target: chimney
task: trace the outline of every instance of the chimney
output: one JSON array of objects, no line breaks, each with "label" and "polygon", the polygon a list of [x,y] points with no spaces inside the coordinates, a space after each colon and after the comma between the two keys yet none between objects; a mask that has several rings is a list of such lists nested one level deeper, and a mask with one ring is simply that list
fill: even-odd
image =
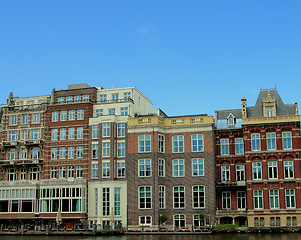
[{"label": "chimney", "polygon": [[247,101],[245,97],[243,97],[241,98],[242,112],[242,118],[247,118],[247,102],[246,104]]}]

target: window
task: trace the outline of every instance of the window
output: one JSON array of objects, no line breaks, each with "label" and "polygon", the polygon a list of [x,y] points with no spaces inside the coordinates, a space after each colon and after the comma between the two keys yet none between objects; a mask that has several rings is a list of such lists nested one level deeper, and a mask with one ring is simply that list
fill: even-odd
[{"label": "window", "polygon": [[236,181],[245,181],[245,174],[244,165],[237,165],[236,168]]},{"label": "window", "polygon": [[25,148],[21,148],[21,157],[19,158],[23,159],[27,159],[27,149]]},{"label": "window", "polygon": [[121,109],[121,115],[126,115],[124,116],[128,115],[128,108],[126,107],[122,108]]},{"label": "window", "polygon": [[21,140],[27,140],[28,138],[28,130],[22,130],[21,133]]},{"label": "window", "polygon": [[65,159],[66,157],[66,147],[60,147],[60,159]]},{"label": "window", "polygon": [[75,120],[75,115],[76,111],[74,110],[69,110],[69,120],[72,121],[70,120]]},{"label": "window", "polygon": [[102,176],[103,178],[107,178],[110,177],[110,162],[103,162],[102,165]]},{"label": "window", "polygon": [[235,154],[238,155],[243,154],[244,152],[243,138],[235,138]]},{"label": "window", "polygon": [[238,210],[244,210],[246,207],[246,192],[242,191],[238,191],[237,194],[237,206]]},{"label": "window", "polygon": [[50,178],[52,179],[56,179],[57,177],[57,167],[51,167]]},{"label": "window", "polygon": [[234,127],[235,123],[235,118],[234,117],[230,115],[227,120],[228,122],[228,127]]},{"label": "window", "polygon": [[294,178],[294,174],[293,161],[283,161],[284,167],[284,178],[286,179],[290,179]]},{"label": "window", "polygon": [[222,208],[225,209],[231,209],[231,192],[222,192]]},{"label": "window", "polygon": [[57,159],[57,148],[51,148],[51,159]]},{"label": "window", "polygon": [[263,209],[263,191],[261,190],[253,190],[253,197],[254,205],[254,209]]},{"label": "window", "polygon": [[70,140],[71,139],[75,139],[75,128],[71,127],[73,128],[69,128],[68,132],[69,131],[68,139]]},{"label": "window", "polygon": [[96,117],[102,116],[103,114],[103,109],[97,109],[96,112]]},{"label": "window", "polygon": [[17,159],[17,149],[15,148],[10,148],[8,151],[8,160],[13,160]]},{"label": "window", "polygon": [[165,186],[159,186],[159,209],[165,209]]},{"label": "window", "polygon": [[98,139],[99,137],[99,126],[97,125],[93,125],[92,128],[92,139]]},{"label": "window", "polygon": [[66,140],[66,135],[67,131],[66,128],[61,128],[60,131],[60,140]]},{"label": "window", "polygon": [[266,116],[269,117],[273,116],[273,107],[266,107]]},{"label": "window", "polygon": [[110,137],[110,123],[103,123],[103,137]]},{"label": "window", "polygon": [[151,209],[152,207],[152,203],[151,205],[152,199],[151,186],[140,186],[139,189],[139,209]]},{"label": "window", "polygon": [[79,94],[78,96],[74,96],[74,102],[76,103],[80,103],[81,101],[81,97]]},{"label": "window", "polygon": [[230,181],[230,166],[221,166],[221,174],[222,182],[226,182]]},{"label": "window", "polygon": [[229,139],[222,139],[220,140],[221,146],[221,155],[229,155]]},{"label": "window", "polygon": [[126,101],[130,101],[131,99],[131,93],[130,92],[126,92],[125,94],[124,92],[124,100]]},{"label": "window", "polygon": [[114,215],[116,216],[120,216],[121,214],[121,188],[114,188]]},{"label": "window", "polygon": [[173,208],[185,208],[185,187],[183,186],[177,186],[173,187]]},{"label": "window", "polygon": [[64,104],[65,100],[65,98],[63,97],[59,97],[58,100],[59,105],[60,104]]},{"label": "window", "polygon": [[115,109],[113,108],[111,109],[109,109],[109,115],[115,115]]},{"label": "window", "polygon": [[282,139],[283,149],[292,149],[292,137],[291,132],[283,132],[282,135]]},{"label": "window", "polygon": [[101,96],[100,94],[100,103],[106,103],[107,99],[107,95],[106,94],[102,94]]},{"label": "window", "polygon": [[98,148],[99,148],[98,144],[92,144],[92,157],[93,159],[97,159],[98,157]]},{"label": "window", "polygon": [[83,176],[83,167],[81,166],[77,166],[76,169],[76,177],[78,178],[82,178]]},{"label": "window", "polygon": [[58,140],[58,129],[52,129],[52,140]]},{"label": "window", "polygon": [[31,132],[31,139],[33,140],[37,140],[41,138],[41,134],[40,129],[32,129]]},{"label": "window", "polygon": [[74,178],[74,166],[68,166],[68,178]]},{"label": "window", "polygon": [[151,135],[142,135],[138,136],[139,152],[150,152],[151,150]]},{"label": "window", "polygon": [[287,222],[287,226],[297,226],[297,218],[295,217],[288,217],[286,218]]},{"label": "window", "polygon": [[253,133],[255,134],[251,134],[251,145],[252,151],[260,151],[261,147],[260,146],[260,134],[258,133]]},{"label": "window", "polygon": [[103,142],[102,152],[102,156],[105,157],[110,157],[110,142]]},{"label": "window", "polygon": [[10,122],[11,125],[17,125],[17,116],[16,115],[12,115],[10,118],[11,121]]},{"label": "window", "polygon": [[65,173],[66,174],[65,170],[67,168],[64,166],[60,166],[59,169],[59,178],[64,178],[66,177]]},{"label": "window", "polygon": [[142,177],[150,177],[151,175],[151,159],[140,159],[139,161],[138,159],[139,165],[139,175],[137,176]]},{"label": "window", "polygon": [[83,158],[83,146],[77,146],[77,158]]},{"label": "window", "polygon": [[118,102],[118,94],[112,94],[112,102]]},{"label": "window", "polygon": [[77,139],[83,139],[83,127],[78,127],[77,130]]},{"label": "window", "polygon": [[61,111],[60,114],[60,121],[67,121],[67,111]]},{"label": "window", "polygon": [[142,226],[151,226],[152,224],[152,217],[150,216],[139,216],[139,225]]},{"label": "window", "polygon": [[293,189],[286,189],[285,192],[286,204],[286,208],[295,208],[295,190]]},{"label": "window", "polygon": [[255,217],[254,220],[254,225],[255,227],[259,226],[259,221],[258,217]]},{"label": "window", "polygon": [[163,159],[158,159],[158,177],[165,177],[165,160]]},{"label": "window", "polygon": [[203,147],[203,134],[194,134],[196,135],[192,135],[192,152],[200,152],[204,150]]},{"label": "window", "polygon": [[267,133],[266,136],[267,146],[267,150],[276,150],[276,134],[274,133]]},{"label": "window", "polygon": [[204,176],[204,159],[202,158],[198,158],[196,159],[192,159],[192,176]]},{"label": "window", "polygon": [[22,123],[24,124],[28,124],[28,116],[29,115],[25,114],[23,115],[22,116]]},{"label": "window", "polygon": [[125,177],[125,162],[123,161],[121,161],[117,163],[117,166],[118,170],[117,168],[118,173],[117,175],[119,178],[124,177]]},{"label": "window", "polygon": [[177,227],[185,228],[186,226],[186,221],[185,217],[187,217],[183,214],[176,214],[178,215],[174,215],[174,226]]},{"label": "window", "polygon": [[33,123],[36,124],[40,123],[40,114],[38,113],[34,114],[33,115]]},{"label": "window", "polygon": [[204,186],[193,186],[193,208],[204,208],[205,206],[205,190]]},{"label": "window", "polygon": [[277,171],[278,173],[277,166],[277,162],[275,161],[271,162],[268,162],[268,171],[269,179],[277,179],[278,177]]},{"label": "window", "polygon": [[83,102],[89,102],[89,95],[83,95]]},{"label": "window", "polygon": [[176,159],[172,161],[173,167],[173,177],[183,177],[185,176],[184,167],[184,160],[182,159]]},{"label": "window", "polygon": [[180,135],[176,135],[178,136],[173,136],[172,139],[173,153],[180,153],[184,152],[184,136]]},{"label": "window", "polygon": [[74,152],[75,148],[73,147],[68,147],[68,159],[74,159]]},{"label": "window", "polygon": [[40,156],[40,148],[38,147],[34,147],[30,149],[30,159],[38,159]]},{"label": "window", "polygon": [[165,142],[164,135],[158,135],[158,152],[164,153],[165,149]]},{"label": "window", "polygon": [[262,174],[261,163],[259,162],[256,162],[252,163],[253,181],[254,180],[258,180],[262,178]]},{"label": "window", "polygon": [[84,109],[78,109],[77,114],[77,120],[83,120],[84,118]]},{"label": "window", "polygon": [[13,168],[8,168],[7,171],[7,180],[10,181],[14,181],[16,178],[16,170]]},{"label": "window", "polygon": [[125,123],[118,123],[117,126],[117,136],[120,137],[124,137],[125,135]]},{"label": "window", "polygon": [[206,219],[201,218],[200,215],[201,214],[194,214],[193,217],[193,225],[194,227],[198,227],[205,226],[206,222]]},{"label": "window", "polygon": [[92,163],[92,178],[98,178],[98,163]]},{"label": "window", "polygon": [[125,157],[125,143],[123,142],[119,143],[117,143],[117,156],[120,157]]},{"label": "window", "polygon": [[275,189],[271,190],[269,190],[270,200],[270,209],[278,209],[279,207],[279,191]]},{"label": "window", "polygon": [[8,136],[9,141],[17,141],[18,139],[18,131],[14,130],[13,131],[9,131],[9,138]]},{"label": "window", "polygon": [[52,122],[57,122],[58,121],[59,113],[58,111],[54,111],[53,113],[52,111]]},{"label": "window", "polygon": [[103,188],[103,196],[102,200],[103,206],[103,211],[102,215],[105,216],[110,216],[110,188]]},{"label": "window", "polygon": [[71,96],[67,96],[66,99],[66,103],[72,103],[73,101],[73,97]]}]

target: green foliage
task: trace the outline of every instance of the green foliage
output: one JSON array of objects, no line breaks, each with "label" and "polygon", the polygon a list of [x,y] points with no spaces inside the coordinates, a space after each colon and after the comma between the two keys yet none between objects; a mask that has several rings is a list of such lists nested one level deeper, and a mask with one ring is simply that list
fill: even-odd
[{"label": "green foliage", "polygon": [[159,219],[159,223],[162,223],[166,222],[167,218],[166,214],[160,214]]},{"label": "green foliage", "polygon": [[202,212],[199,214],[199,219],[201,220],[205,220],[206,218],[206,214]]},{"label": "green foliage", "polygon": [[216,225],[216,228],[238,228],[238,225],[232,224],[225,224],[221,225]]}]

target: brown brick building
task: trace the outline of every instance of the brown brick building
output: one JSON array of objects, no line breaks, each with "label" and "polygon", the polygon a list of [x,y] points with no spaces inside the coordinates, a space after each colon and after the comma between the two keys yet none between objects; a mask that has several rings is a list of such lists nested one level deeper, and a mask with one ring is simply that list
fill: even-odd
[{"label": "brown brick building", "polygon": [[197,116],[164,117],[152,116],[139,117],[129,119],[128,128],[128,145],[127,168],[128,192],[128,227],[133,228],[138,227],[157,228],[159,224],[158,217],[163,214],[167,215],[167,220],[164,225],[170,229],[199,227],[205,223],[199,217],[201,213],[205,213],[207,224],[212,223],[215,211],[215,187],[214,132],[213,117],[204,115]]}]

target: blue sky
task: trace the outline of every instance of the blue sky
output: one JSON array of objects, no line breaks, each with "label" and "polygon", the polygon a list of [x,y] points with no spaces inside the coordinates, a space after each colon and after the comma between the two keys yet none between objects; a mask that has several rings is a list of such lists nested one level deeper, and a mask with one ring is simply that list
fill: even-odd
[{"label": "blue sky", "polygon": [[11,90],[15,96],[24,97],[51,94],[52,88],[65,89],[71,83],[87,83],[92,86],[101,86],[108,88],[135,86],[153,102],[155,108],[161,108],[169,115],[184,115],[206,113],[210,115],[214,114],[214,110],[240,108],[240,97],[246,97],[249,106],[254,105],[260,89],[276,87],[285,103],[299,103],[301,84],[301,1],[253,0],[222,0],[218,1],[192,0],[187,1],[169,0],[58,0],[0,0],[0,103],[5,103]]}]

